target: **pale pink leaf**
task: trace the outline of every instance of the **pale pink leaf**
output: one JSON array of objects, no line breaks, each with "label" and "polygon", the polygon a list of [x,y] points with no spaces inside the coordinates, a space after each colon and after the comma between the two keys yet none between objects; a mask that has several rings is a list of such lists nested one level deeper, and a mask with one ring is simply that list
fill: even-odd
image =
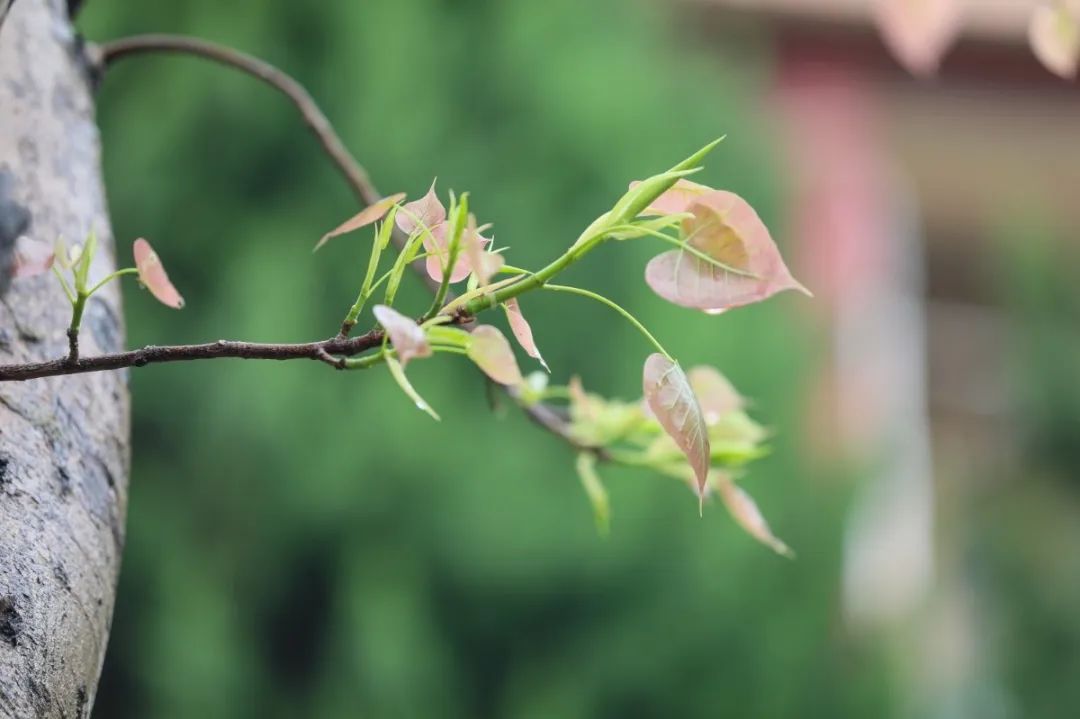
[{"label": "pale pink leaf", "polygon": [[472,331],[470,343],[467,352],[469,358],[493,380],[503,385],[517,386],[525,382],[508,341],[496,327],[482,324]]},{"label": "pale pink leaf", "polygon": [[914,75],[927,76],[936,73],[943,56],[956,37],[960,28],[960,8],[957,0],[877,0],[876,20],[885,43],[898,62]]},{"label": "pale pink leaf", "polygon": [[687,374],[689,383],[700,405],[707,424],[711,426],[716,424],[722,418],[745,407],[745,402],[726,377],[713,367],[704,365],[691,368]]},{"label": "pale pink leaf", "polygon": [[1034,12],[1029,27],[1029,41],[1033,51],[1040,62],[1049,70],[1062,78],[1069,79],[1076,77],[1080,58],[1080,1],[1071,6],[1062,0],[1048,0],[1041,3]]},{"label": "pale pink leaf", "polygon": [[145,239],[139,238],[133,244],[133,254],[139,280],[153,295],[160,302],[175,309],[181,309],[184,305],[184,299],[172,284],[157,254]]},{"label": "pale pink leaf", "polygon": [[783,556],[794,557],[794,552],[782,541],[773,534],[768,524],[753,498],[726,475],[718,475],[715,485],[722,500],[729,512],[739,525],[750,535]]},{"label": "pale pink leaf", "polygon": [[[685,179],[679,179],[670,189],[666,191],[650,204],[642,214],[678,214],[686,211],[688,207],[703,195],[714,192],[713,188]],[[629,189],[633,189],[642,183],[639,181],[630,182]]]},{"label": "pale pink leaf", "polygon": [[643,374],[643,392],[646,403],[661,426],[686,456],[696,478],[699,498],[703,498],[709,469],[711,451],[707,426],[700,406],[686,375],[677,363],[660,353],[654,353],[646,359]]},{"label": "pale pink leaf", "polygon": [[486,248],[492,241],[483,237],[481,233],[489,228],[489,223],[477,229],[475,216],[470,213],[465,233],[462,239],[462,248],[461,255],[466,263],[467,270],[476,276],[479,286],[483,286],[489,284],[492,278],[502,267],[505,261],[501,254],[487,251]]},{"label": "pale pink leaf", "polygon": [[382,199],[370,205],[342,224],[324,235],[317,244],[313,251],[317,251],[332,238],[363,228],[381,219],[395,205],[406,197],[405,193],[398,193]]},{"label": "pale pink leaf", "polygon": [[438,198],[435,189],[435,182],[433,182],[427,194],[418,200],[405,204],[396,216],[396,224],[405,234],[412,236],[425,229],[430,230],[446,222],[446,209]]},{"label": "pale pink leaf", "polygon": [[52,266],[56,257],[55,248],[41,241],[22,236],[17,239],[15,248],[12,278],[22,278],[34,276],[47,272]]},{"label": "pale pink leaf", "polygon": [[395,350],[403,368],[407,365],[408,361],[414,358],[423,358],[432,356],[432,349],[422,328],[412,319],[381,303],[373,308],[373,314],[386,331],[392,345]]},{"label": "pale pink leaf", "polygon": [[715,191],[699,197],[688,209],[694,216],[683,223],[690,247],[735,270],[731,271],[683,250],[668,251],[652,259],[646,269],[646,281],[657,294],[675,304],[714,313],[731,308],[761,301],[783,290],[795,290],[811,294],[792,277],[766,227],[752,207],[738,195],[724,191]]},{"label": "pale pink leaf", "polygon": [[537,348],[530,325],[523,315],[520,308],[517,298],[512,298],[503,304],[511,330],[520,345],[530,357],[536,359],[550,374],[550,369]]}]

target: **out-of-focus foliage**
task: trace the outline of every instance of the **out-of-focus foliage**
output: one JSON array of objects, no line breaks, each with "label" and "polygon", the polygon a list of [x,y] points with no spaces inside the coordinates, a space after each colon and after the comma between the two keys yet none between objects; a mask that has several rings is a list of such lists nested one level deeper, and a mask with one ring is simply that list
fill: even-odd
[{"label": "out-of-focus foliage", "polygon": [[[808,475],[793,450],[804,376],[813,364],[813,349],[787,296],[717,318],[680,311],[652,295],[642,281],[644,265],[658,248],[641,246],[597,253],[567,274],[632,309],[684,363],[718,365],[776,428],[772,456],[757,463],[747,486],[800,560],[780,560],[742,533],[715,503],[702,518],[685,485],[626,470],[604,471],[613,512],[610,537],[598,538],[567,448],[513,412],[491,413],[481,375],[467,361],[409,365],[410,377],[445,420],[434,424],[402,400],[387,373],[337,373],[318,363],[206,363],[132,371],[135,446],[124,573],[97,713],[104,717],[328,717],[869,716],[888,712],[886,666],[844,640],[836,619],[842,493]],[[750,78],[691,49],[666,7],[623,0],[381,1],[322,4],[198,2],[88,4],[82,26],[92,39],[145,31],[185,32],[234,45],[284,67],[307,85],[382,188],[421,196],[434,174],[442,187],[473,191],[477,213],[527,267],[554,257],[634,179],[728,132],[700,180],[744,195],[773,225],[775,183]],[[193,59],[160,57],[125,63],[106,78],[99,103],[111,207],[118,237],[149,236],[168,258],[172,278],[191,300],[183,314],[148,302],[127,302],[130,344],[237,338],[284,342],[332,335],[363,277],[365,250],[345,236],[312,256],[309,250],[324,230],[358,209],[286,102],[250,79]],[[575,373],[606,396],[638,397],[642,359],[651,351],[635,331],[579,297],[551,295],[530,300],[531,327],[558,382]],[[401,291],[422,310],[430,299],[411,277]]]}]

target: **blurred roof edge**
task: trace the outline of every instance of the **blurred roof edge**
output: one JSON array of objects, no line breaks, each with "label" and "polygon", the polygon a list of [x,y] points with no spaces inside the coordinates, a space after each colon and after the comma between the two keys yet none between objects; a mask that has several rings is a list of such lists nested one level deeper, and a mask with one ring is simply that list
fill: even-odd
[{"label": "blurred roof edge", "polygon": [[[853,26],[870,26],[874,24],[874,2],[870,0],[687,0],[692,4],[730,8],[741,13],[769,17],[780,21],[797,23],[806,22],[834,24]],[[969,7],[964,15],[963,36],[982,40],[1009,43],[1024,43],[1032,7],[1029,3],[1003,2],[986,2],[975,12]]]}]

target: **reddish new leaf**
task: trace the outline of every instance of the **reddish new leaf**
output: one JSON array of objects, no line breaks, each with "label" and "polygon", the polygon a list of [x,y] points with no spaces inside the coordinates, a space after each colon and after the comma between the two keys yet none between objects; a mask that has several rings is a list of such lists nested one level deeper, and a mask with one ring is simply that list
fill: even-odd
[{"label": "reddish new leaf", "polygon": [[406,197],[405,193],[398,193],[382,199],[370,205],[342,224],[324,235],[312,251],[316,251],[332,238],[360,229],[379,220],[396,204]]},{"label": "reddish new leaf", "polygon": [[133,244],[133,254],[139,280],[153,295],[160,302],[175,309],[181,309],[184,305],[184,299],[172,284],[157,254],[145,239],[139,238]]},{"label": "reddish new leaf", "polygon": [[509,342],[497,328],[489,325],[481,325],[471,332],[471,339],[467,352],[469,358],[493,380],[503,385],[516,386],[524,382]]},{"label": "reddish new leaf", "polygon": [[373,314],[386,331],[401,363],[403,369],[410,359],[428,357],[432,355],[432,349],[422,328],[412,319],[385,305],[376,305],[373,309]]},{"label": "reddish new leaf", "polygon": [[957,0],[878,0],[876,16],[879,29],[887,46],[895,58],[913,75],[927,76],[935,73],[944,54],[957,36],[960,25],[960,14]]},{"label": "reddish new leaf", "polygon": [[794,553],[786,544],[774,535],[756,503],[751,497],[726,475],[719,475],[715,484],[721,498],[729,512],[739,525],[750,535],[783,556],[793,557]]},{"label": "reddish new leaf", "polygon": [[512,298],[503,304],[512,331],[519,344],[529,356],[535,358],[550,374],[550,369],[537,348],[530,325],[521,312],[517,298]]},{"label": "reddish new leaf", "polygon": [[691,368],[687,374],[690,385],[697,398],[707,424],[711,426],[716,424],[722,418],[736,411],[743,409],[745,402],[726,377],[713,367],[703,365]]},{"label": "reddish new leaf", "polygon": [[51,269],[56,257],[55,248],[46,243],[23,236],[18,238],[16,242],[12,272],[12,278],[19,278],[29,277],[44,273]]},{"label": "reddish new leaf", "polygon": [[505,262],[503,255],[487,251],[486,247],[492,242],[480,234],[490,228],[490,223],[477,229],[475,216],[470,213],[465,233],[462,239],[462,254],[467,270],[477,278],[478,285],[482,287],[490,283],[492,277],[501,269]]},{"label": "reddish new leaf", "polygon": [[685,455],[696,477],[699,498],[703,498],[709,469],[711,451],[706,421],[686,375],[677,363],[660,353],[653,353],[645,362],[643,376],[643,390],[645,401],[657,421]]},{"label": "reddish new leaf", "polygon": [[1066,79],[1075,78],[1080,61],[1080,3],[1073,0],[1072,4],[1063,0],[1046,0],[1037,7],[1032,17],[1029,27],[1029,42],[1036,57],[1050,71]]},{"label": "reddish new leaf", "polygon": [[432,230],[446,221],[446,211],[435,191],[435,182],[433,182],[428,192],[422,198],[405,204],[396,216],[396,225],[406,234],[412,236],[425,229]]},{"label": "reddish new leaf", "polygon": [[687,210],[694,215],[683,223],[683,230],[691,247],[716,261],[711,262],[684,250],[671,250],[652,259],[646,269],[646,281],[657,294],[675,304],[714,313],[763,300],[783,290],[796,290],[810,294],[790,273],[764,224],[750,205],[737,195],[724,191],[713,191],[698,198]]}]

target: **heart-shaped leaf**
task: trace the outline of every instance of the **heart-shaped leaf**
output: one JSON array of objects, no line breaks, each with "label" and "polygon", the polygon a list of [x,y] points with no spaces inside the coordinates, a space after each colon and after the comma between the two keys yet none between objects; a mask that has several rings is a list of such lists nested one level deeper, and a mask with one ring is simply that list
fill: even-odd
[{"label": "heart-shaped leaf", "polygon": [[1041,3],[1035,10],[1029,26],[1029,42],[1034,53],[1040,62],[1052,72],[1066,79],[1075,78],[1080,61],[1080,2],[1074,1],[1072,5],[1064,0],[1048,0]]},{"label": "heart-shaped leaf", "polygon": [[22,278],[29,277],[44,273],[51,269],[56,257],[56,252],[55,248],[39,240],[34,240],[21,235],[16,242],[12,272],[12,278]]},{"label": "heart-shaped leaf", "polygon": [[878,0],[876,16],[878,27],[888,48],[898,62],[914,75],[927,76],[936,73],[943,56],[956,37],[960,28],[960,9],[956,0]]},{"label": "heart-shaped leaf", "polygon": [[430,231],[445,222],[447,216],[445,207],[437,197],[434,180],[428,192],[419,199],[405,204],[395,218],[398,228],[411,237],[424,229]]},{"label": "heart-shaped leaf", "polygon": [[698,198],[687,210],[694,215],[682,224],[688,245],[711,260],[681,249],[666,252],[652,259],[646,269],[646,281],[657,294],[675,304],[715,313],[731,308],[761,301],[783,290],[795,290],[811,294],[792,277],[767,229],[751,206],[737,195],[724,191],[714,191]]},{"label": "heart-shaped leaf", "polygon": [[715,485],[722,500],[731,515],[742,528],[753,537],[784,557],[794,557],[794,552],[782,541],[773,534],[768,524],[753,498],[726,475],[719,475],[715,481]]},{"label": "heart-shaped leaf", "polygon": [[511,330],[520,345],[530,357],[536,359],[550,374],[550,369],[537,348],[530,325],[521,312],[517,298],[512,298],[503,304]]},{"label": "heart-shaped leaf", "polygon": [[146,239],[140,238],[133,243],[133,254],[139,280],[153,295],[160,302],[175,309],[181,309],[184,305],[184,299],[172,284],[157,254]]},{"label": "heart-shaped leaf", "polygon": [[467,352],[469,358],[494,381],[507,386],[517,386],[525,382],[508,341],[496,327],[482,324],[472,331],[470,343]]},{"label": "heart-shaped leaf", "polygon": [[432,355],[432,349],[422,328],[412,319],[385,305],[376,305],[373,309],[373,314],[386,331],[404,369],[410,359],[428,357]]},{"label": "heart-shaped leaf", "polygon": [[672,438],[686,457],[696,477],[699,498],[703,498],[709,469],[711,451],[706,421],[686,375],[677,363],[660,353],[654,353],[646,359],[643,374],[643,390],[645,400],[649,408],[666,433]]},{"label": "heart-shaped leaf", "polygon": [[332,238],[360,229],[379,220],[395,205],[406,197],[405,193],[398,193],[382,199],[370,205],[342,224],[324,235],[312,251],[317,251]]},{"label": "heart-shaped leaf", "polygon": [[717,424],[722,418],[731,413],[742,409],[745,405],[745,400],[739,394],[725,376],[711,366],[702,365],[691,368],[687,374],[689,383],[701,407],[706,423],[710,426]]}]

